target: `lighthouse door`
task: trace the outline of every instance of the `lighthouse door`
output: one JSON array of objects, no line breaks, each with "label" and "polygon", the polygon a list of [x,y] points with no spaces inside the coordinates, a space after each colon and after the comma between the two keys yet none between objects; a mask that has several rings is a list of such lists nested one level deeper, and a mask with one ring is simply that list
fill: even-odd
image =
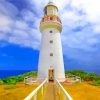
[{"label": "lighthouse door", "polygon": [[51,69],[48,70],[48,78],[49,82],[54,82],[54,69],[49,68]]}]

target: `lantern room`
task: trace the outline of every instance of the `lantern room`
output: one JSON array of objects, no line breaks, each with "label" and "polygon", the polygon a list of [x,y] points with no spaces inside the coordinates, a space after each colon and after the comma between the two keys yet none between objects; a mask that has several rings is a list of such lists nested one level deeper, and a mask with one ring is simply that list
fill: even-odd
[{"label": "lantern room", "polygon": [[42,31],[48,28],[54,28],[58,30],[60,33],[62,30],[62,24],[58,14],[58,10],[57,6],[54,6],[56,5],[52,2],[49,2],[47,6],[45,6],[44,11],[44,17],[43,15],[42,19],[40,23],[40,30],[42,34]]},{"label": "lantern room", "polygon": [[49,2],[47,6],[45,6],[44,11],[44,15],[54,15],[58,16],[58,10],[57,6],[55,6],[53,2]]}]

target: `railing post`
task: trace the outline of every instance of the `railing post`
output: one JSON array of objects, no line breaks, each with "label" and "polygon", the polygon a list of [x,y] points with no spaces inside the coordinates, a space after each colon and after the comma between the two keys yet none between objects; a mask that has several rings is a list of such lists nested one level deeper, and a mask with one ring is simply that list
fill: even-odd
[{"label": "railing post", "polygon": [[67,100],[65,93],[64,94],[64,100]]},{"label": "railing post", "polygon": [[58,85],[58,89],[60,95],[60,87]]},{"label": "railing post", "polygon": [[37,94],[34,95],[34,100],[37,100]]},{"label": "railing post", "polygon": [[42,85],[41,90],[42,96],[43,94],[43,87]]}]

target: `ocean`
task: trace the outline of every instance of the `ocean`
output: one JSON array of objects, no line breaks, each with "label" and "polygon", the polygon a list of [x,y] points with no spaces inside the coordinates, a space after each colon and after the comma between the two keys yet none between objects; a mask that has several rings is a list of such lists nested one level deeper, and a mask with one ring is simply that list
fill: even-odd
[{"label": "ocean", "polygon": [[0,70],[0,78],[5,78],[11,76],[16,76],[22,74],[26,72],[29,72],[31,70]]}]

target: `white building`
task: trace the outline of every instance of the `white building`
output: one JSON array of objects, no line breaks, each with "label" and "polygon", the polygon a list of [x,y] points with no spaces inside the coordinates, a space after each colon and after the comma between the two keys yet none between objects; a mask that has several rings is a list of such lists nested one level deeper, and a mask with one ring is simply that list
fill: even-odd
[{"label": "white building", "polygon": [[54,79],[57,78],[65,78],[64,68],[63,57],[62,51],[61,38],[62,25],[61,21],[58,14],[58,9],[54,4],[53,2],[49,2],[47,6],[45,6],[44,11],[44,15],[41,21],[40,26],[40,30],[42,34],[42,37],[40,51],[39,59],[38,70],[38,78],[49,78],[49,69],[53,69],[55,71],[51,74],[53,74]]}]

